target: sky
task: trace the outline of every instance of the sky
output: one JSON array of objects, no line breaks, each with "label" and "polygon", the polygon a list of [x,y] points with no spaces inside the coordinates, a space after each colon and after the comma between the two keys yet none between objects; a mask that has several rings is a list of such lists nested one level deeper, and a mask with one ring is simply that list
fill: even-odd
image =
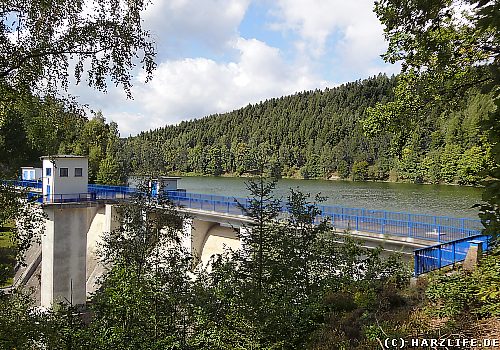
[{"label": "sky", "polygon": [[380,56],[387,48],[382,27],[373,11],[373,1],[367,0],[154,0],[144,13],[144,27],[150,31],[157,46],[157,67],[150,82],[145,83],[145,73],[138,68],[133,71],[133,100],[127,99],[121,88],[110,86],[107,93],[98,92],[82,84],[70,87],[70,93],[94,110],[101,110],[107,121],[117,121],[121,136],[135,135],[140,132],[216,113],[223,113],[271,98],[292,94],[299,91],[330,88],[346,82],[367,78],[379,73],[398,74],[400,66],[385,63]]}]

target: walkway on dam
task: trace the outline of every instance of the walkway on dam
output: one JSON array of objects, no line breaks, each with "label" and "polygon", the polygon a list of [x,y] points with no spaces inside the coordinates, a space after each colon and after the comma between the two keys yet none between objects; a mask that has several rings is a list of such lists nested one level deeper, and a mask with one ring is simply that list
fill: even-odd
[{"label": "walkway on dam", "polygon": [[[434,243],[442,243],[479,235],[482,229],[480,220],[398,212],[360,208],[351,208],[338,206],[318,205],[321,214],[316,220],[328,219],[336,230],[350,230],[356,232],[364,232],[382,235],[386,237],[405,238],[427,241]],[[178,206],[199,211],[238,216],[244,216],[241,206],[248,208],[250,199],[208,194],[192,193],[181,190],[166,192],[168,198]],[[51,203],[79,202],[101,200],[120,200],[128,198],[138,190],[133,187],[88,184],[88,193],[68,194],[62,195],[52,194],[48,199],[40,195],[42,184],[36,181],[12,181],[13,185],[27,189],[42,202]],[[282,211],[286,214],[287,208],[283,204]]]},{"label": "walkway on dam", "polygon": [[[317,217],[317,221],[327,219],[336,231],[349,230],[361,239],[376,245],[384,243],[384,249],[393,250],[398,250],[397,246],[405,246],[406,254],[411,253],[415,258],[415,275],[417,275],[461,261],[465,258],[471,240],[482,240],[486,251],[488,247],[488,237],[481,235],[482,225],[480,220],[398,212],[360,208],[351,208],[338,206],[318,205],[321,214]],[[249,199],[224,196],[212,194],[189,193],[184,190],[165,191],[169,199],[182,210],[198,216],[210,217],[214,220],[242,223],[250,221],[241,208],[249,208]],[[42,182],[29,181],[8,181],[13,185],[27,190],[29,196],[34,197],[40,202],[49,204],[77,202],[114,202],[128,199],[138,190],[134,187],[116,186],[89,184],[86,193],[42,196]],[[282,205],[282,212],[285,216],[288,210],[286,205]],[[157,195],[154,188],[152,194]]]}]

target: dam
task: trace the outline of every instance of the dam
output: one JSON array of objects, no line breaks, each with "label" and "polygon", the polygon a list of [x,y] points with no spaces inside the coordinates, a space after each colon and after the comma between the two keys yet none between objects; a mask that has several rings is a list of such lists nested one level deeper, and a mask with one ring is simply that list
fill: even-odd
[{"label": "dam", "polygon": [[[115,206],[122,201],[126,201],[138,191],[136,187],[95,185],[88,183],[88,161],[86,157],[67,155],[42,157],[43,164],[41,181],[32,180],[18,181],[13,185],[28,189],[31,196],[36,196],[47,217],[44,234],[40,244],[32,246],[26,254],[26,266],[16,272],[15,285],[23,284],[35,287],[38,293],[37,298],[41,306],[50,307],[54,302],[63,301],[76,305],[85,303],[89,294],[96,290],[99,278],[104,271],[97,258],[97,249],[104,233],[113,231],[119,224]],[[380,247],[391,252],[399,252],[411,259],[415,251],[457,240],[465,240],[480,235],[480,222],[470,219],[444,217],[333,206],[319,206],[322,214],[316,219],[327,219],[340,235],[345,234],[345,230],[362,241],[364,246],[371,248]],[[240,246],[239,231],[249,229],[251,221],[241,208],[249,206],[248,199],[193,193],[177,188],[179,178],[163,177],[150,182],[149,188],[153,197],[161,191],[177,206],[179,211],[190,215],[182,227],[186,236],[183,245],[203,263],[207,263],[212,256],[222,252],[226,246],[235,249]],[[453,261],[463,250],[453,251]],[[439,265],[444,256],[440,248]]]}]

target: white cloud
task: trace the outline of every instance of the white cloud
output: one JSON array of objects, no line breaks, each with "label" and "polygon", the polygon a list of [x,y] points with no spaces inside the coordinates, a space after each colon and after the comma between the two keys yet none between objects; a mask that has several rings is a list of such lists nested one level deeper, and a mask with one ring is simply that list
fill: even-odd
[{"label": "white cloud", "polygon": [[[158,67],[151,82],[144,84],[144,74],[137,74],[132,91],[135,100],[127,100],[121,88],[110,86],[107,94],[102,94],[82,86],[69,88],[73,94],[81,96],[80,101],[89,104],[94,110],[101,109],[108,120],[117,121],[123,136],[193,118],[199,118],[214,113],[221,113],[269,98],[290,94],[299,91],[337,85],[325,80],[333,80],[337,83],[367,77],[382,71],[390,73],[395,72],[400,68],[385,65],[378,57],[386,48],[382,33],[382,28],[372,11],[373,3],[367,0],[277,0],[271,3],[273,14],[276,20],[271,27],[284,32],[279,44],[283,51],[266,43],[266,38],[261,35],[260,40],[240,38],[239,27],[248,9],[250,0],[164,0],[153,2],[144,16],[145,26],[153,31],[153,38],[158,44]],[[253,34],[245,33],[248,38]]]},{"label": "white cloud", "polygon": [[153,2],[147,9],[144,15],[145,27],[151,31],[156,42],[159,46],[160,56],[173,57],[181,50],[192,49],[192,45],[206,47],[221,53],[227,43],[238,36],[238,26],[243,19],[249,4],[251,0],[161,0]]},{"label": "white cloud", "polygon": [[189,58],[161,63],[157,69],[154,79],[146,85],[139,86],[133,91],[137,101],[141,102],[143,111],[148,116],[147,120],[141,117],[131,120],[128,114],[117,114],[112,118],[117,121],[124,133],[158,127],[196,117],[197,118],[214,113],[224,112],[266,99],[293,93],[297,91],[319,87],[326,87],[328,84],[317,79],[309,72],[307,67],[293,67],[284,62],[279,50],[255,39],[247,40],[240,38],[232,44],[239,53],[238,59],[228,63],[221,63],[205,58]]},{"label": "white cloud", "polygon": [[312,49],[312,53],[317,55],[323,53],[325,44],[328,37],[336,28],[345,26],[343,15],[350,6],[351,1],[333,0],[277,0],[275,14],[279,21],[272,26],[276,29],[297,31],[302,41],[301,44],[306,49]]},{"label": "white cloud", "polygon": [[[215,82],[225,75],[218,76],[224,66],[203,58],[184,58],[193,54],[192,49],[206,53],[206,48],[216,53],[226,53],[228,49],[238,51],[234,44],[238,37],[238,27],[243,18],[251,0],[161,0],[152,2],[147,8],[143,16],[145,28],[151,31],[153,39],[158,47],[158,56],[159,68],[154,74],[154,81],[144,85],[145,77],[137,68],[131,73],[137,77],[134,82],[133,95],[135,100],[127,100],[125,94],[120,87],[108,86],[108,92],[104,94],[86,87],[85,82],[79,85],[70,85],[70,94],[79,97],[79,101],[95,110],[102,110],[106,119],[118,122],[122,135],[136,134],[140,131],[158,127],[195,115],[201,117],[199,104],[191,100],[224,93],[220,90],[216,91],[212,88],[198,84],[200,77],[209,85],[223,86],[223,81]],[[168,91],[169,108],[165,112],[160,99],[165,92]],[[221,99],[218,111],[230,104],[224,104]],[[213,110],[207,107],[201,109],[202,113]],[[185,86],[180,91],[177,86]],[[187,80],[192,79],[193,83]]]},{"label": "white cloud", "polygon": [[368,72],[375,71],[397,72],[400,68],[386,65],[380,60],[380,55],[385,52],[387,45],[383,36],[383,29],[373,10],[373,0],[278,0],[274,11],[277,21],[272,28],[284,31],[291,31],[297,34],[299,39],[296,45],[300,54],[314,61],[325,55],[332,55],[336,71],[333,76],[340,76],[339,72],[357,72],[357,76],[364,77]]}]

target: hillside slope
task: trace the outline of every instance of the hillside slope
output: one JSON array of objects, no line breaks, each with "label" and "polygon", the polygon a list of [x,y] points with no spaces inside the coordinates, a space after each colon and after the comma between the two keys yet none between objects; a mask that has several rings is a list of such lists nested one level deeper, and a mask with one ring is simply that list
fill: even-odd
[{"label": "hillside slope", "polygon": [[271,99],[224,114],[218,114],[142,133],[138,136],[125,139],[117,155],[124,168],[136,173],[189,173],[219,175],[225,173],[240,174],[254,170],[260,155],[264,154],[270,165],[269,171],[282,176],[321,177],[339,176],[343,178],[351,177],[355,180],[397,180],[419,182],[436,182],[474,184],[480,179],[480,172],[488,163],[488,148],[478,130],[478,125],[492,106],[489,97],[477,94],[471,96],[458,111],[444,115],[438,107],[417,130],[412,130],[406,135],[395,135],[384,133],[374,139],[363,136],[362,120],[366,117],[366,108],[392,99],[396,78],[379,75],[368,79],[345,84],[331,89],[302,92],[289,96]]}]

